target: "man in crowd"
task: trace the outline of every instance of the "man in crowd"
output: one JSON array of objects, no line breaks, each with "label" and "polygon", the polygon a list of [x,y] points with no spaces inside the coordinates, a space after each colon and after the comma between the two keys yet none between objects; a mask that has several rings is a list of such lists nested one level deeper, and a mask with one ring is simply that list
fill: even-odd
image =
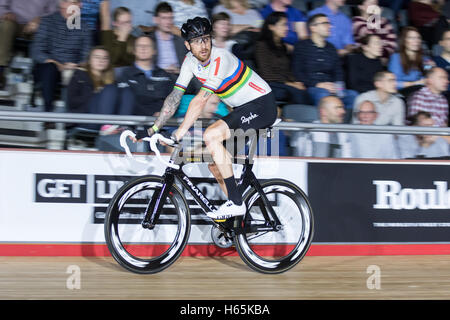
[{"label": "man in crowd", "polygon": [[425,76],[426,80],[425,81],[426,85],[424,87],[413,94],[408,101],[408,115],[409,117],[414,115],[420,111],[425,111],[430,113],[434,121],[435,125],[442,127],[448,127],[448,118],[449,108],[447,99],[441,94],[448,90],[447,89],[449,84],[448,75],[444,69],[438,67],[434,67],[427,71]]},{"label": "man in crowd", "polygon": [[349,17],[338,9],[345,4],[345,0],[326,0],[324,5],[313,10],[309,14],[309,18],[317,14],[325,14],[328,18],[331,25],[332,26],[330,35],[327,39],[327,41],[333,44],[338,51],[339,55],[343,56],[353,51],[355,47],[355,43],[353,37],[352,22]]},{"label": "man in crowd", "polygon": [[344,73],[342,67],[341,60],[334,46],[326,40],[330,33],[330,23],[328,17],[323,14],[318,14],[309,18],[308,25],[311,34],[310,39],[308,39],[297,42],[293,54],[293,70],[296,80],[303,83],[307,87],[307,91],[315,106],[324,97],[331,95],[336,95],[341,98],[348,112],[346,122],[350,119],[355,97],[357,96],[357,92],[350,90],[345,90],[344,85]]},{"label": "man in crowd", "polygon": [[6,67],[8,66],[13,53],[13,43],[17,36],[20,36],[26,38],[31,38],[36,31],[39,25],[41,17],[55,12],[58,7],[58,0],[0,0],[0,32],[1,36],[0,47],[0,91],[6,86],[6,80],[4,75]]},{"label": "man in crowd", "polygon": [[[313,132],[309,133],[301,133],[298,138],[294,141],[293,145],[295,149],[296,156],[318,157],[333,158],[346,158],[351,157],[351,146],[348,134],[344,132]],[[328,96],[321,99],[319,103],[319,116],[320,120],[316,123],[329,124],[340,124],[344,122],[345,110],[343,102],[337,96]]]},{"label": "man in crowd", "polygon": [[[352,157],[357,158],[388,159],[394,159],[398,158],[394,136],[390,134],[364,133],[351,133],[350,136],[352,155]],[[373,102],[365,100],[358,106],[357,119],[355,123],[363,125],[374,125],[378,115],[375,104]]]},{"label": "man in crowd", "polygon": [[173,34],[174,24],[172,7],[166,2],[161,2],[156,6],[153,20],[157,29],[149,35],[154,41],[156,48],[156,54],[155,61],[158,67],[169,73],[176,79],[179,73],[181,65],[187,52],[184,42],[182,38]]},{"label": "man in crowd", "polygon": [[92,38],[88,27],[81,19],[77,26],[77,18],[73,16],[72,5],[80,7],[81,4],[79,0],[59,0],[59,11],[47,16],[43,17],[33,40],[31,48],[31,57],[36,62],[35,71],[35,81],[42,84],[42,90],[45,106],[45,111],[53,111],[53,105],[54,95],[61,78],[61,76],[71,72],[86,60],[91,48]]},{"label": "man in crowd", "polygon": [[134,115],[157,116],[162,107],[164,100],[171,91],[173,87],[174,83],[167,72],[157,66],[155,62],[155,46],[153,40],[147,36],[141,36],[136,39],[135,44],[135,61],[134,65],[124,69],[118,82],[118,86],[123,89],[123,94],[127,96],[127,100],[132,101],[134,108]]},{"label": "man in crowd", "polygon": [[394,74],[388,71],[377,72],[374,79],[375,90],[366,92],[358,96],[355,101],[353,122],[355,123],[358,119],[357,118],[359,110],[359,107],[363,101],[370,101],[376,106],[377,116],[374,120],[375,125],[405,125],[405,105],[402,99],[396,96],[397,91],[396,78]]}]

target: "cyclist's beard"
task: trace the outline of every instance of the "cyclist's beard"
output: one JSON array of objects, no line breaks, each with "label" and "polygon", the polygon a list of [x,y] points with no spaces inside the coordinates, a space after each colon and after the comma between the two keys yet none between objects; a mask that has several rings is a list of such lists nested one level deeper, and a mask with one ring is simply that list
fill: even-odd
[{"label": "cyclist's beard", "polygon": [[208,61],[210,57],[211,51],[211,46],[209,46],[207,47],[193,50],[193,48],[191,48],[191,51],[195,58],[196,57],[201,63]]}]

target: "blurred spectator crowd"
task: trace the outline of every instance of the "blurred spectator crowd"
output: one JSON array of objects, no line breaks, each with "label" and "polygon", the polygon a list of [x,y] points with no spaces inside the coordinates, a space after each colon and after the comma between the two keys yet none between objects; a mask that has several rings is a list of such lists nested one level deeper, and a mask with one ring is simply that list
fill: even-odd
[{"label": "blurred spectator crowd", "polygon": [[[274,91],[279,109],[279,117],[286,121],[338,124],[434,126],[449,127],[450,73],[450,0],[436,0],[179,0],[0,0],[0,91],[8,93],[10,85],[8,76],[11,62],[19,47],[25,47],[26,56],[31,59],[32,94],[31,105],[35,104],[35,94],[41,94],[43,111],[55,111],[55,101],[62,100],[67,113],[84,113],[157,116],[166,97],[172,89],[187,51],[180,33],[180,27],[189,18],[200,16],[208,17],[213,25],[213,45],[231,51],[266,80]],[[448,157],[450,138],[424,135],[358,134],[315,132],[280,132],[281,144],[280,155],[327,157],[382,158],[390,159],[427,157],[431,158]],[[202,118],[209,119],[219,118],[232,111],[215,96],[203,111]],[[81,125],[103,139],[117,135],[122,128],[114,125]],[[193,79],[175,116],[183,117],[191,99],[200,87],[200,81]],[[45,129],[54,128],[54,123],[45,123]]]}]

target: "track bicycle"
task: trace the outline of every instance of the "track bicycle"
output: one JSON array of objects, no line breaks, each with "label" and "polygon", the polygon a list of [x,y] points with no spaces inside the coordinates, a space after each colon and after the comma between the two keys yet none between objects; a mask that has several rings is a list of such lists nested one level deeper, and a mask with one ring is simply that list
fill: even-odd
[{"label": "track bicycle", "polygon": [[[105,238],[109,251],[117,262],[127,270],[141,274],[149,274],[162,271],[174,263],[182,253],[189,239],[191,227],[191,219],[190,208],[183,190],[191,195],[203,213],[202,217],[211,225],[211,236],[213,243],[222,248],[228,248],[234,245],[240,257],[249,267],[259,272],[270,274],[282,273],[290,269],[302,260],[309,248],[313,237],[314,225],[313,212],[307,196],[298,186],[287,180],[276,178],[260,183],[253,172],[253,158],[259,136],[255,135],[246,143],[247,149],[241,175],[238,181],[238,187],[243,196],[247,209],[245,216],[219,221],[215,221],[206,216],[206,212],[217,209],[212,200],[208,199],[183,171],[183,166],[189,163],[205,162],[183,156],[184,161],[179,161],[184,149],[181,144],[175,145],[169,161],[163,159],[156,145],[162,142],[169,145],[174,142],[160,134],[155,134],[150,138],[144,138],[150,145],[158,160],[168,166],[162,176],[148,175],[137,177],[124,184],[112,198],[107,209],[104,225]],[[130,131],[124,131],[121,136],[121,143],[127,154],[131,156],[126,141],[128,136],[135,135]],[[265,130],[266,137],[271,137],[272,127]]]}]

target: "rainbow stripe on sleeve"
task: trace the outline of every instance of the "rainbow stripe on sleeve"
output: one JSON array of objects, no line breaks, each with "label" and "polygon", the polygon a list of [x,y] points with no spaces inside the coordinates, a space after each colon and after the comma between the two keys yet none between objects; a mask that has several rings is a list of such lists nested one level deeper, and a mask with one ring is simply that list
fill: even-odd
[{"label": "rainbow stripe on sleeve", "polygon": [[185,92],[187,88],[186,87],[176,83],[174,86],[174,88],[179,90],[183,92]]}]

